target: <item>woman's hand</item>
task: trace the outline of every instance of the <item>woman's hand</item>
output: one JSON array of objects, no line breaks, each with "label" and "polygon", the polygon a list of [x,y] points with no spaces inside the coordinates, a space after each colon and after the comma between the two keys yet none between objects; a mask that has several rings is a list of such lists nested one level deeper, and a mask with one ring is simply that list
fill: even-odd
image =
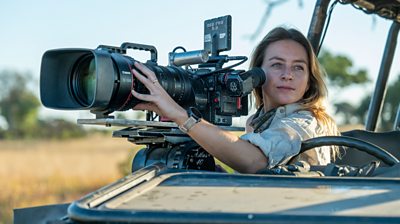
[{"label": "woman's hand", "polygon": [[139,81],[144,84],[147,89],[149,90],[150,94],[143,94],[139,93],[134,90],[131,91],[134,97],[145,102],[136,105],[133,109],[136,110],[148,110],[153,111],[160,116],[165,117],[175,122],[179,125],[181,124],[188,118],[185,110],[173,100],[161,85],[153,71],[152,71],[144,65],[138,62],[134,63],[135,68],[132,69],[132,72]]}]

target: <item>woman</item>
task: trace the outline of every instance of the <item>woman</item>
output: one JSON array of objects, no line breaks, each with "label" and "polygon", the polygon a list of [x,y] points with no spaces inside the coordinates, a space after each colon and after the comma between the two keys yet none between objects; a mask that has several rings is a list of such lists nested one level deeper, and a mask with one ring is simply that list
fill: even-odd
[{"label": "woman", "polygon": [[305,160],[313,165],[324,165],[333,160],[336,151],[335,147],[325,147],[317,148],[305,153],[298,155],[302,141],[313,137],[337,134],[336,125],[326,112],[322,104],[326,95],[326,87],[323,81],[322,74],[316,57],[308,40],[298,30],[279,27],[272,30],[257,46],[252,56],[251,67],[260,67],[266,72],[266,80],[262,87],[255,90],[257,113],[249,118],[246,127],[246,134],[239,137],[204,120],[194,120],[188,115],[187,111],[175,102],[167,93],[159,83],[154,73],[145,66],[136,62],[132,72],[149,90],[150,94],[140,94],[132,89],[132,94],[139,99],[146,102],[135,105],[134,110],[150,110],[155,112],[159,115],[167,117],[185,129],[188,135],[212,155],[239,172],[246,173],[254,173],[264,168],[299,160]]}]

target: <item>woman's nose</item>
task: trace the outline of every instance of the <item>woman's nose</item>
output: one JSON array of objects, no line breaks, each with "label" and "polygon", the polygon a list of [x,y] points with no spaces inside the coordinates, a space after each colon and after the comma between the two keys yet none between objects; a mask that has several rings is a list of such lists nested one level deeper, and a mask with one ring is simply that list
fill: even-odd
[{"label": "woman's nose", "polygon": [[293,75],[291,70],[290,68],[286,68],[282,70],[284,71],[283,72],[281,76],[281,79],[286,80],[291,80],[293,79]]}]

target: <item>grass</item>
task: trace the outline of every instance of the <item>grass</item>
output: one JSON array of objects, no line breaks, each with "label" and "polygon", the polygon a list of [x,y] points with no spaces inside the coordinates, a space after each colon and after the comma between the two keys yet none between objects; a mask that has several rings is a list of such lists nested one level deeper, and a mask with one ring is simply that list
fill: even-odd
[{"label": "grass", "polygon": [[124,139],[112,138],[111,135],[94,135],[87,138],[79,139],[58,141],[54,140],[50,141],[0,141],[0,223],[12,223],[13,208],[19,208],[37,206],[49,204],[70,202],[100,187],[115,181],[123,176],[119,168],[121,164],[128,164],[127,159],[132,157],[132,153],[138,148]]}]

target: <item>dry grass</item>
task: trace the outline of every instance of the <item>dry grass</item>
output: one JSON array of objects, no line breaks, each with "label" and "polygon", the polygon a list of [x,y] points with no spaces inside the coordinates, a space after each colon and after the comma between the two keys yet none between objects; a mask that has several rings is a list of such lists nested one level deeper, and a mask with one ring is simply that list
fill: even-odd
[{"label": "dry grass", "polygon": [[118,168],[119,164],[126,161],[130,155],[134,150],[135,146],[124,139],[113,138],[109,135],[95,135],[87,138],[63,141],[0,141],[0,223],[12,223],[12,209],[17,208],[28,207],[49,204],[70,202],[102,186],[110,183],[123,176]]}]

